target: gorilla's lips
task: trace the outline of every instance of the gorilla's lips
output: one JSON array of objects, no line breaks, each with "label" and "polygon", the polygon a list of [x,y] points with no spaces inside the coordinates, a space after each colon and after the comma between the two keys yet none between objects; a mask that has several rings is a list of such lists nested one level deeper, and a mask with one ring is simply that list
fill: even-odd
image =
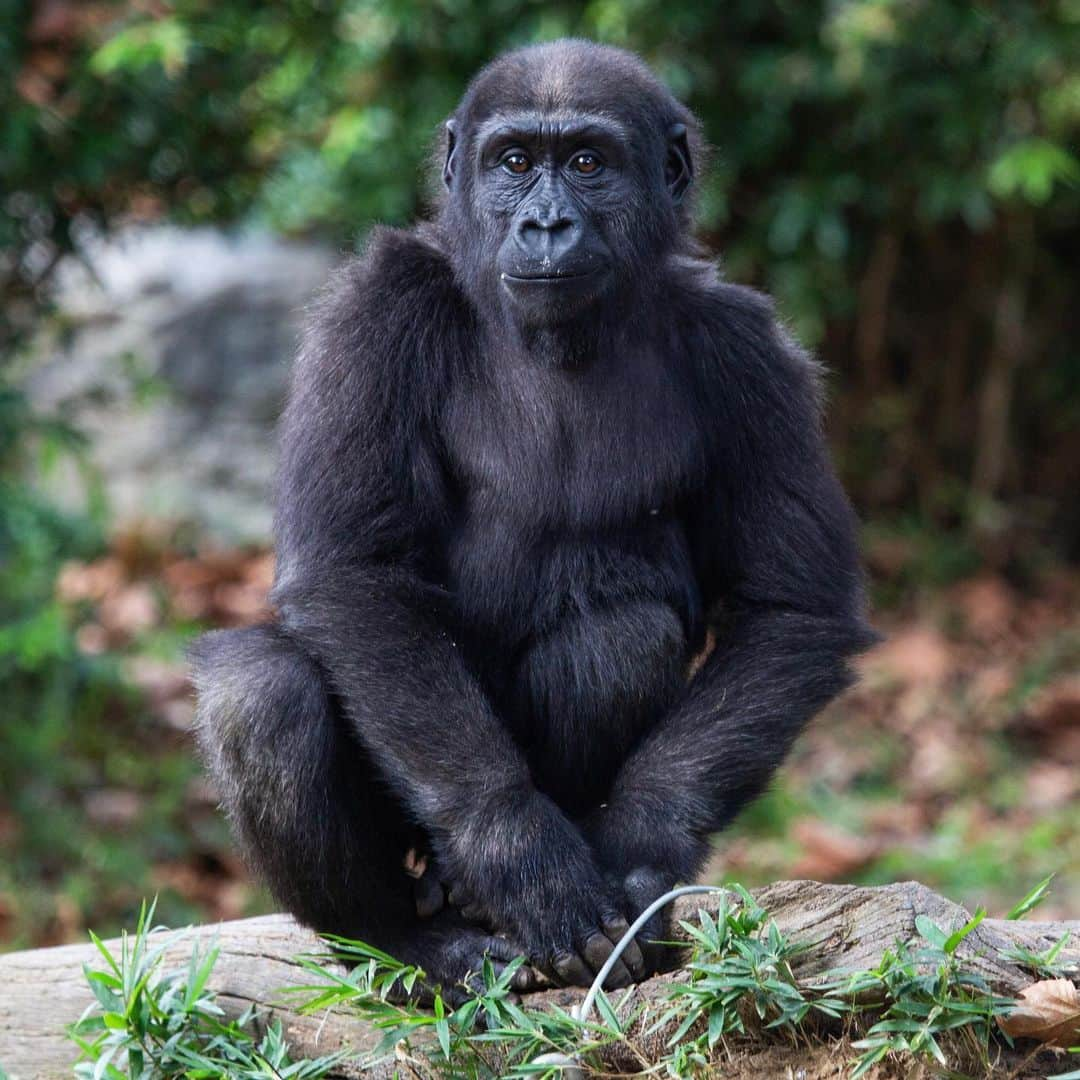
[{"label": "gorilla's lips", "polygon": [[569,283],[595,277],[599,271],[593,270],[550,273],[534,273],[519,274],[503,272],[500,277],[505,281],[528,284],[556,284]]},{"label": "gorilla's lips", "polygon": [[515,272],[504,271],[500,273],[501,284],[511,302],[528,324],[556,324],[573,317],[590,306],[603,292],[608,275],[606,267],[571,269],[555,272]]}]

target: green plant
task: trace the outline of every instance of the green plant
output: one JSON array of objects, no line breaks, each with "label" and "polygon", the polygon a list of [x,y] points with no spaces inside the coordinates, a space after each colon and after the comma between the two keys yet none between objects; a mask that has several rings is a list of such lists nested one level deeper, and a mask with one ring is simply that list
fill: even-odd
[{"label": "green plant", "polygon": [[219,952],[216,944],[203,951],[195,942],[185,967],[170,969],[165,953],[176,946],[183,935],[166,935],[152,942],[154,905],[143,904],[133,937],[124,932],[118,957],[94,933],[90,936],[105,962],[105,969],[83,969],[96,1001],[72,1029],[72,1036],[88,1060],[76,1065],[76,1076],[91,1080],[163,1080],[181,1076],[209,1080],[253,1080],[260,1077],[276,1077],[282,1080],[319,1080],[347,1056],[343,1053],[293,1063],[278,1022],[271,1023],[260,1040],[249,1033],[256,1014],[253,1007],[235,1020],[227,1019],[207,985]]},{"label": "green plant", "polygon": [[960,943],[982,922],[986,912],[980,909],[968,923],[949,934],[924,915],[916,917],[916,927],[927,945],[913,949],[906,944],[886,953],[877,969],[852,975],[843,990],[854,997],[869,990],[879,990],[887,1003],[881,1018],[854,1046],[864,1051],[851,1075],[856,1080],[889,1054],[906,1054],[948,1067],[948,1060],[940,1042],[941,1036],[963,1030],[982,1062],[987,1063],[994,1018],[1011,1008],[1011,1000],[993,995],[984,978],[965,968],[957,952]]},{"label": "green plant", "polygon": [[1057,959],[1063,949],[1070,941],[1073,935],[1066,931],[1053,945],[1044,950],[1037,952],[1018,946],[1009,949],[1005,954],[1007,958],[1028,969],[1040,978],[1049,979],[1061,978],[1077,970],[1078,965],[1074,962],[1059,963]]},{"label": "green plant", "polygon": [[1047,896],[1055,875],[1051,874],[1044,878],[1035,886],[1003,916],[1007,920],[1018,920],[1022,918],[1040,904]]},{"label": "green plant", "polygon": [[[773,1029],[812,1038],[816,1013],[830,1031],[838,1020],[855,1025],[869,1012],[877,1018],[854,1047],[862,1051],[848,1075],[857,1080],[890,1055],[956,1074],[956,1062],[977,1061],[982,1074],[990,1073],[995,1020],[1012,1008],[1013,1001],[996,996],[960,955],[959,947],[984,919],[982,910],[963,926],[949,933],[922,915],[915,920],[922,943],[896,945],[874,969],[802,981],[795,970],[815,946],[792,942],[745,889],[736,885],[725,895],[715,916],[700,910],[697,920],[681,923],[693,946],[684,980],[673,982],[659,1017],[646,1025],[646,1004],[635,1005],[633,988],[617,1001],[598,995],[596,1020],[585,1020],[557,1006],[529,1007],[509,990],[516,963],[497,977],[489,962],[466,987],[455,988],[453,1008],[443,990],[423,986],[424,972],[362,942],[333,937],[328,952],[297,958],[312,981],[283,989],[305,1014],[347,1009],[384,1033],[367,1064],[392,1053],[419,1074],[490,1080],[558,1077],[566,1060],[577,1061],[586,1072],[610,1070],[610,1054],[634,1063],[634,1070],[677,1078],[704,1076],[724,1058],[726,1039],[758,1036]],[[212,1078],[269,1076],[315,1080],[345,1058],[341,1055],[293,1063],[276,1026],[257,1042],[248,1030],[253,1013],[227,1021],[206,987],[218,950],[193,948],[184,969],[166,970],[164,953],[178,944],[175,936],[149,941],[153,907],[144,904],[133,939],[124,936],[118,958],[92,935],[108,966],[85,972],[98,1002],[72,1031],[89,1060],[79,1065],[79,1076],[122,1080],[121,1065],[142,1080],[184,1076]],[[414,1000],[424,988],[432,1008],[420,1009]],[[1046,892],[1041,882],[1024,901]],[[664,1035],[663,1052],[655,1050],[658,1032]],[[1068,1072],[1058,1080],[1075,1080],[1080,1074]]]},{"label": "green plant", "polygon": [[330,1007],[348,1008],[384,1033],[375,1058],[402,1044],[455,1075],[465,1074],[480,1077],[558,1075],[549,1067],[535,1067],[534,1058],[545,1053],[573,1053],[586,1057],[598,1048],[622,1038],[625,1029],[605,995],[598,997],[599,1021],[583,1022],[558,1007],[542,1010],[522,1007],[509,989],[514,973],[524,960],[513,961],[498,977],[488,960],[470,983],[455,993],[460,1003],[451,1009],[442,990],[435,988],[430,1011],[418,1009],[408,1000],[423,979],[423,972],[363,943],[337,937],[327,937],[333,951],[325,955],[304,957],[299,961],[317,982],[288,988],[286,993],[302,997],[301,1012],[318,1012]]},{"label": "green plant", "polygon": [[[727,1034],[745,1034],[748,1013],[766,1028],[796,1028],[813,1009],[835,1019],[845,1011],[846,1002],[829,994],[809,994],[797,983],[791,964],[807,947],[791,943],[745,889],[738,885],[723,895],[716,919],[700,910],[698,926],[684,921],[681,925],[697,948],[686,966],[691,978],[672,989],[669,1007],[654,1025],[653,1031],[675,1027],[666,1044],[673,1050],[667,1069],[674,1076],[681,1076],[693,1068],[706,1066],[717,1043]],[[687,1038],[694,1029],[700,1033]]]}]

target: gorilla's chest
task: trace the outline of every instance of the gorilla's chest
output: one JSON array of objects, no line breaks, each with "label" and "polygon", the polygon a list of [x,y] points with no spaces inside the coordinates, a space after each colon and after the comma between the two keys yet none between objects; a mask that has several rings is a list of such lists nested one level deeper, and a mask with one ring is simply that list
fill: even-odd
[{"label": "gorilla's chest", "polygon": [[565,616],[651,598],[681,608],[692,578],[685,536],[678,518],[678,501],[700,472],[701,440],[687,391],[672,374],[638,356],[616,368],[571,373],[526,367],[498,372],[498,377],[460,389],[448,404],[446,443],[457,488],[455,518],[445,554],[448,582],[465,621],[506,641],[541,632]]},{"label": "gorilla's chest", "polygon": [[525,366],[498,371],[486,381],[460,387],[448,405],[447,440],[452,470],[457,478],[465,517],[487,520],[501,519],[526,533],[566,535],[622,528],[635,519],[665,511],[699,469],[700,445],[689,391],[675,374],[641,356],[622,363],[572,372]]}]

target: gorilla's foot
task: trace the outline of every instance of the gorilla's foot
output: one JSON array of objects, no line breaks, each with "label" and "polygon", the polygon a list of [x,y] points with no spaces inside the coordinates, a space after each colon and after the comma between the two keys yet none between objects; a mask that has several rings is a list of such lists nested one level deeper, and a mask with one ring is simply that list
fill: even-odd
[{"label": "gorilla's foot", "polygon": [[[424,971],[423,986],[418,982],[412,996],[422,1003],[430,1003],[434,995],[434,988],[439,986],[444,1000],[455,1006],[470,998],[470,991],[482,991],[484,987],[483,973],[485,960],[489,962],[496,978],[504,974],[512,961],[524,955],[524,951],[509,940],[463,924],[455,912],[444,912],[406,937],[397,947],[396,953],[403,960],[419,967]],[[510,981],[510,989],[516,992],[528,992],[549,985],[535,969],[526,963],[516,969]]]}]

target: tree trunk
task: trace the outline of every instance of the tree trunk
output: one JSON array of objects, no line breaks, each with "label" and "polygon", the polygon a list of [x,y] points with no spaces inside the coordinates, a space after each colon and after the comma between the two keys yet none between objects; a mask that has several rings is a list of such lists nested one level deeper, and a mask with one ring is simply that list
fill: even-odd
[{"label": "tree trunk", "polygon": [[[886,949],[917,938],[914,919],[922,913],[950,932],[969,919],[967,911],[916,882],[869,888],[791,880],[756,890],[754,896],[790,939],[811,945],[799,962],[795,975],[808,984],[837,969],[860,970],[875,966]],[[381,1034],[362,1021],[341,1013],[304,1017],[281,1001],[282,988],[312,981],[295,961],[298,954],[326,951],[316,936],[284,915],[272,915],[198,928],[182,936],[165,954],[169,965],[185,963],[195,940],[216,939],[221,951],[210,983],[224,1009],[234,1017],[253,1003],[263,1009],[262,1020],[280,1019],[296,1058],[319,1055],[347,1046],[357,1053],[370,1053],[380,1041]],[[78,1050],[63,1034],[93,1001],[82,970],[84,964],[100,968],[103,960],[91,945],[72,945],[0,956],[0,1065],[12,1080],[39,1080],[70,1075]],[[969,967],[981,973],[996,993],[1011,996],[1034,980],[1031,974],[1002,955],[1010,946],[1043,951],[1067,933],[1073,934],[1058,960],[1080,962],[1080,921],[1044,923],[987,919],[961,944],[960,953]],[[681,898],[675,905],[675,937],[686,940],[677,920],[694,918],[699,908],[715,913],[719,897],[704,895]],[[583,990],[553,990],[529,996],[530,1006],[556,1001],[566,1008],[579,1002]],[[631,998],[662,998],[675,973],[647,980]],[[392,1061],[342,1069],[342,1076],[392,1076]]]}]

